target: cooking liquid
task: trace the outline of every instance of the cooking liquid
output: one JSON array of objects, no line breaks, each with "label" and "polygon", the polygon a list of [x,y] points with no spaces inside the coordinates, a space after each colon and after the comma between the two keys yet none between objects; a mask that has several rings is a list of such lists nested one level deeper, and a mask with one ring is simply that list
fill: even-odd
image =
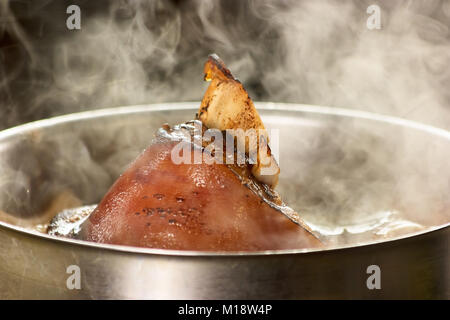
[{"label": "cooking liquid", "polygon": [[[349,245],[372,241],[383,240],[404,235],[424,229],[426,227],[412,221],[406,220],[402,217],[401,213],[397,211],[382,211],[373,213],[370,219],[353,224],[341,225],[330,228],[329,226],[315,225],[307,221],[304,221],[317,236],[323,241],[326,246]],[[49,235],[71,238],[78,238],[82,227],[82,223],[86,220],[96,207],[96,205],[90,205],[71,209],[67,209],[56,215],[49,225],[46,231]]]}]

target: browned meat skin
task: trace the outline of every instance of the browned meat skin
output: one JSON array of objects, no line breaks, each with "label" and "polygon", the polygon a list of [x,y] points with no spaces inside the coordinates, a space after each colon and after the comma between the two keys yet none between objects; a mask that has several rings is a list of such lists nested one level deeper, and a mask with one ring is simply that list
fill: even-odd
[{"label": "browned meat skin", "polygon": [[[279,168],[269,149],[262,155],[258,154],[258,162],[251,166],[215,164],[175,164],[171,158],[171,152],[176,143],[177,135],[181,130],[179,125],[175,132],[166,126],[160,133],[164,137],[150,146],[113,185],[83,227],[81,236],[88,240],[105,243],[164,249],[230,251],[291,249],[321,246],[321,242],[307,230],[298,216],[292,209],[285,207],[280,198],[272,188],[278,181]],[[202,101],[198,117],[206,127],[220,129],[265,129],[263,124],[250,98],[240,82],[235,79],[222,61],[212,54],[205,65],[205,79],[212,81]],[[269,167],[275,169],[271,175],[263,175],[260,170],[263,166],[259,158],[267,155],[270,159]],[[237,152],[246,153],[256,147],[251,145]],[[267,136],[263,136],[262,142],[267,144]],[[201,153],[201,146],[194,150]]]},{"label": "browned meat skin", "polygon": [[280,212],[272,208],[248,188],[241,184],[241,180],[224,164],[174,164],[169,155],[176,142],[168,141],[153,144],[138,158],[114,184],[93,213],[83,228],[83,235],[85,239],[96,242],[144,247],[168,249],[222,251],[293,249],[320,246],[320,242],[311,234],[291,221]]}]

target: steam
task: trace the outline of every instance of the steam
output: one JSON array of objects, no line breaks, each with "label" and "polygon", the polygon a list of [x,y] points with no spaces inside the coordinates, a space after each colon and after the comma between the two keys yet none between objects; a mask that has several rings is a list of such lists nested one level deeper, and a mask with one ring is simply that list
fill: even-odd
[{"label": "steam", "polygon": [[[208,53],[216,52],[245,86],[254,100],[298,103],[358,109],[410,119],[450,130],[450,1],[298,1],[294,0],[276,1],[263,0],[253,1],[113,1],[109,3],[86,1],[74,1],[80,6],[82,14],[81,31],[70,31],[65,28],[65,4],[61,1],[1,2],[0,35],[3,39],[0,51],[0,97],[3,101],[0,110],[0,128],[55,115],[105,107],[163,102],[200,100],[206,87],[202,80],[203,64]],[[388,157],[391,147],[364,137],[356,141],[343,136],[312,138],[334,143],[331,148],[341,148],[345,154],[340,156],[337,149],[331,153],[329,161],[310,171],[299,179],[310,184],[310,192],[305,195],[306,203],[320,191],[343,208],[330,207],[330,201],[322,209],[344,211],[358,202],[356,207],[366,210],[364,196],[394,183],[399,188],[395,192],[409,191],[415,198],[418,194],[404,181],[390,181],[382,173],[400,171],[410,174],[424,166],[432,168],[434,164],[430,154],[424,161],[413,160],[413,165],[406,169],[399,167],[406,162],[397,162]],[[366,28],[367,6],[377,4],[381,7],[382,29],[370,31]],[[448,178],[440,177],[434,185],[432,176],[426,185],[430,187],[426,197],[449,191]],[[358,187],[355,183],[374,176],[378,177],[365,190],[359,190],[361,198],[351,201],[345,197]],[[350,172],[350,177],[344,178],[331,169],[333,165]],[[304,163],[313,166],[312,158],[304,158]],[[313,181],[319,176],[327,176],[328,180]],[[112,178],[108,176],[104,183],[109,184]],[[411,151],[411,160],[417,155]]]},{"label": "steam", "polygon": [[[7,99],[2,108],[2,127],[37,118],[95,108],[167,101],[200,100],[205,87],[201,80],[202,65],[208,53],[217,52],[246,86],[254,100],[283,101],[361,109],[408,118],[450,129],[449,93],[450,77],[449,5],[447,1],[411,2],[377,2],[381,7],[382,29],[371,31],[366,28],[367,8],[373,1],[262,1],[116,1],[95,6],[86,1],[78,1],[82,14],[82,30],[70,31],[65,28],[65,6],[57,1],[27,2],[21,6],[14,2],[1,2],[3,20],[0,35],[14,39],[12,46],[3,46],[0,90]],[[37,20],[22,27],[19,22],[27,13]]]}]

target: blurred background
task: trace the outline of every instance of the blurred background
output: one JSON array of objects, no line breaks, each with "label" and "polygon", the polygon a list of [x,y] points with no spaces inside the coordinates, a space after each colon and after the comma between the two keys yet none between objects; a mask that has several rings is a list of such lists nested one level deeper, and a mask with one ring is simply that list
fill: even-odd
[{"label": "blurred background", "polygon": [[[85,110],[135,104],[200,100],[207,85],[202,80],[203,63],[209,53],[216,52],[244,84],[254,100],[291,102],[357,109],[398,116],[430,124],[450,130],[450,0],[408,1],[345,1],[251,0],[201,1],[179,0],[166,1],[0,0],[0,129],[46,117]],[[81,30],[69,30],[66,26],[67,6],[77,4],[81,10]],[[378,5],[381,10],[381,29],[369,30],[367,25],[369,5]]]}]

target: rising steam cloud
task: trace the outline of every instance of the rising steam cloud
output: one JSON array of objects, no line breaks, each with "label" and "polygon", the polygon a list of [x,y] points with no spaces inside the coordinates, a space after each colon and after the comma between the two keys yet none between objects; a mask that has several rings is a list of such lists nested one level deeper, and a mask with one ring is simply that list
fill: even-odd
[{"label": "rising steam cloud", "polygon": [[[294,0],[200,1],[4,1],[0,3],[1,16],[0,23],[0,128],[55,115],[99,108],[150,103],[200,100],[206,87],[202,80],[203,63],[209,53],[215,52],[223,59],[248,90],[254,101],[290,102],[358,109],[407,118],[450,130],[450,1],[300,1]],[[396,201],[405,207],[413,207],[420,211],[412,220],[420,221],[424,213],[443,211],[443,199],[448,199],[449,179],[441,172],[448,172],[449,167],[435,168],[433,158],[443,157],[441,147],[417,160],[418,148],[409,146],[395,156],[401,137],[391,143],[368,134],[350,138],[344,130],[298,138],[295,144],[300,146],[307,140],[308,146],[292,151],[281,160],[283,179],[295,181],[280,187],[288,203],[305,210],[305,215],[318,223],[336,223],[353,220],[355,212],[366,212],[370,217],[373,211],[386,209]],[[86,190],[94,184],[106,190],[120,169],[110,170],[113,175],[91,157],[85,140],[72,150],[65,150],[67,143],[55,141],[56,163],[64,167],[61,172],[73,171],[76,165],[79,181],[86,181],[77,189]],[[20,188],[26,191],[31,188],[22,165],[3,176],[0,192]],[[71,4],[79,4],[82,15],[81,30],[71,31],[66,28],[66,7]],[[368,30],[366,26],[368,5],[377,4],[381,9],[381,30]],[[66,179],[60,173],[49,174],[53,180]],[[124,140],[117,144],[122,150],[130,143]],[[332,212],[336,216],[319,215],[320,212]],[[127,163],[113,158],[110,163]],[[87,199],[84,195],[77,194],[78,198]]]},{"label": "rising steam cloud", "polygon": [[[95,108],[166,101],[200,100],[205,87],[201,80],[202,65],[208,53],[217,52],[246,86],[254,100],[282,101],[353,108],[394,115],[450,128],[449,91],[450,80],[449,1],[271,1],[97,1],[93,4],[87,1],[75,1],[82,11],[82,30],[70,31],[65,26],[67,2],[61,1],[1,2],[2,20],[0,32],[6,44],[1,48],[0,83],[2,101],[0,126],[4,127],[37,118]],[[367,7],[375,3],[381,7],[382,29],[370,31],[366,27]]]}]

